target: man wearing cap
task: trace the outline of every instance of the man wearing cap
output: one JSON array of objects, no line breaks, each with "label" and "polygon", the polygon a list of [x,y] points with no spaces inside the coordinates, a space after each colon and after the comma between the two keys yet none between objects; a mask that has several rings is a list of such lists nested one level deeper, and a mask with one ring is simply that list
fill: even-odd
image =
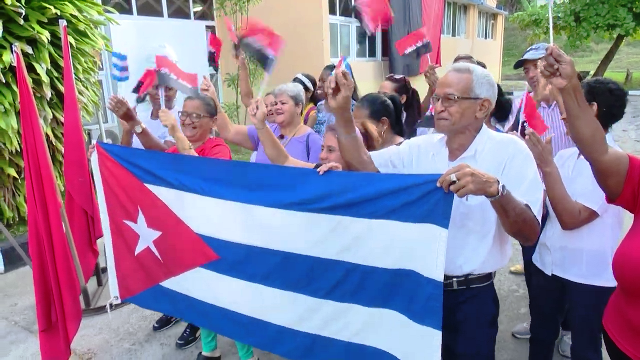
[{"label": "man wearing cap", "polygon": [[[576,146],[567,133],[563,119],[564,108],[554,97],[549,87],[541,76],[539,70],[539,60],[545,56],[548,44],[540,43],[530,46],[514,65],[514,69],[523,69],[526,80],[534,95],[533,97],[538,101],[538,111],[545,123],[549,128],[542,136],[543,141],[551,136],[551,143],[554,157],[559,151]],[[530,276],[533,263],[532,258],[536,248],[535,244],[531,246],[522,246],[523,265],[526,284],[529,291],[531,281]],[[562,325],[563,330],[559,350],[560,354],[566,357],[570,357],[570,333],[568,325],[565,320]],[[512,331],[512,335],[517,338],[526,339],[530,337],[529,322],[517,325]],[[512,130],[517,131],[521,123],[522,100],[521,99],[517,117]],[[522,269],[516,266],[510,270],[515,273],[521,273]],[[542,227],[544,227],[546,218],[542,219]]]}]

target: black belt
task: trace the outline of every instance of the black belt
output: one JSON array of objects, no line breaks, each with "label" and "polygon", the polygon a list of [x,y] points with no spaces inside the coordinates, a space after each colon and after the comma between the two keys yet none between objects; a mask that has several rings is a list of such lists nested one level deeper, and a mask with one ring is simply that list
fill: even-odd
[{"label": "black belt", "polygon": [[480,274],[472,274],[460,276],[453,276],[445,275],[443,284],[445,290],[452,290],[469,288],[483,286],[493,282],[495,276],[495,272],[490,273]]}]

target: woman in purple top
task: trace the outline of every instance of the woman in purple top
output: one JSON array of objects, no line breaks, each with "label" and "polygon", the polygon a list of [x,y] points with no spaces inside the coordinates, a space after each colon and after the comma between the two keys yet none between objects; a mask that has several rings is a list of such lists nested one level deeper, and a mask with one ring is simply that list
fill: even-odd
[{"label": "woman in purple top", "polygon": [[[290,156],[301,161],[317,163],[320,155],[322,142],[321,137],[308,127],[302,124],[300,120],[302,111],[304,107],[304,91],[301,85],[293,83],[289,83],[278,86],[273,92],[276,100],[276,104],[273,110],[275,114],[275,122],[268,125]],[[217,129],[222,139],[253,151],[257,151],[255,162],[269,164],[271,163],[267,157],[264,149],[259,139],[257,131],[254,126],[247,126],[234,124],[226,118],[219,117],[217,123]]]}]

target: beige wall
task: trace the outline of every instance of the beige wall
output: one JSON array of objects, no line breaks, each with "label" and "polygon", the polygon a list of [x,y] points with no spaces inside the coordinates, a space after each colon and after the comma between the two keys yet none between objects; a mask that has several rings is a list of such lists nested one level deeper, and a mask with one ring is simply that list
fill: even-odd
[{"label": "beige wall", "polygon": [[[250,10],[249,16],[258,19],[271,27],[285,39],[285,44],[280,57],[268,82],[267,91],[271,90],[277,85],[291,81],[296,74],[301,72],[308,73],[317,78],[322,68],[326,65],[324,53],[328,53],[328,39],[324,39],[329,33],[326,15],[328,13],[327,2],[322,0],[265,0]],[[236,73],[237,67],[231,53],[231,43],[222,17],[218,17],[217,25],[217,32],[223,43],[223,48],[220,61],[221,74]],[[223,99],[228,100],[234,97],[233,92],[225,88],[223,92]]]},{"label": "beige wall", "polygon": [[[322,68],[330,62],[329,27],[328,5],[326,0],[263,0],[262,3],[250,10],[250,16],[261,20],[285,38],[286,43],[273,73],[269,80],[267,90],[271,90],[279,84],[290,81],[296,73],[305,72],[317,78]],[[441,49],[443,67],[438,71],[442,74],[458,54],[467,53],[486,63],[490,71],[497,80],[501,77],[504,16],[499,14],[495,40],[484,40],[476,38],[478,7],[468,4],[469,10],[467,18],[467,37],[463,39],[459,38],[443,37]],[[361,95],[371,92],[375,92],[388,72],[388,61],[360,61],[352,60],[351,62]],[[231,55],[229,37],[223,22],[219,17],[218,34],[224,43],[220,64],[222,73],[236,71],[236,65]],[[413,86],[424,96],[427,90],[427,85],[422,75],[411,79]],[[225,100],[234,98],[231,90],[225,89],[222,94]],[[488,0],[488,5],[495,5],[496,0]]]}]

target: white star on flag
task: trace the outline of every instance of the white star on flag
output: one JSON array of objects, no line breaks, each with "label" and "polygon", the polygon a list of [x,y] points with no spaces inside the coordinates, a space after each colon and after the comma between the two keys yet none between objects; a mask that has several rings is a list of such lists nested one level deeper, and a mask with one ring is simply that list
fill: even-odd
[{"label": "white star on flag", "polygon": [[138,244],[135,251],[135,255],[138,255],[143,249],[150,248],[157,257],[162,261],[162,260],[153,242],[159,237],[162,233],[153,229],[149,228],[146,223],[144,216],[140,208],[138,216],[137,223],[129,222],[131,221],[124,220],[124,222],[132,228],[139,236]]}]

